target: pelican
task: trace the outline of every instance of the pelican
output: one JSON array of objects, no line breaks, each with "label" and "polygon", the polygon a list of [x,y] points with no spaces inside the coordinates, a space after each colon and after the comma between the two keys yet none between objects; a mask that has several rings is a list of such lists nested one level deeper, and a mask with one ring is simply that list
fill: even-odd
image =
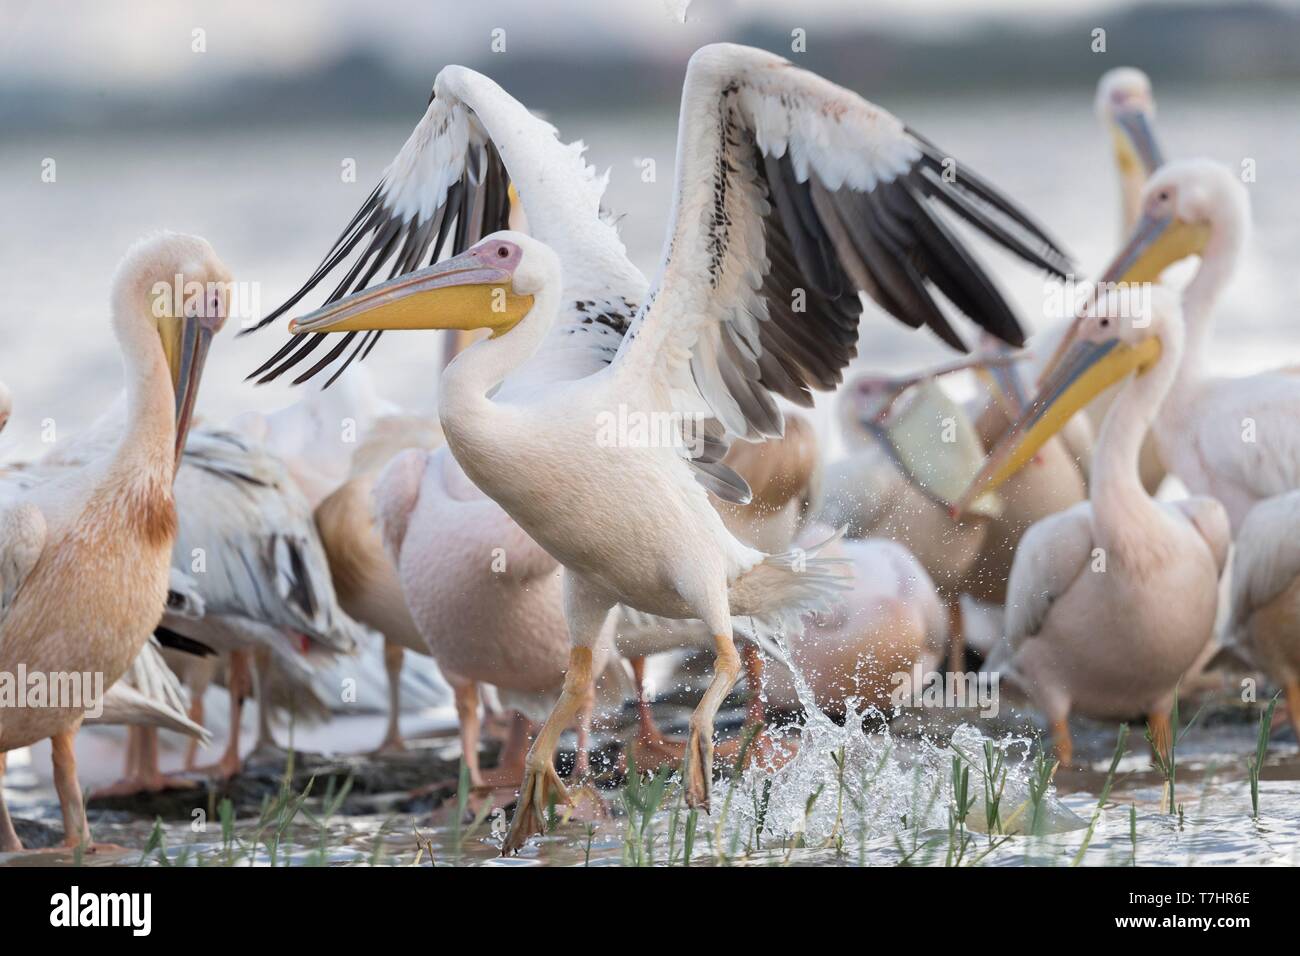
[{"label": "pelican", "polygon": [[[113,447],[85,467],[72,469],[17,493],[0,512],[0,674],[99,674],[110,687],[136,658],[162,614],[177,523],[172,483],[186,437],[210,340],[223,324],[232,276],[207,242],[194,236],[166,233],[143,239],[129,250],[114,276],[110,298],[112,328],[124,358],[126,423]],[[67,846],[86,845],[91,840],[75,764],[74,739],[86,707],[0,707],[0,754],[51,737],[55,786],[60,799]],[[22,849],[0,795],[0,852]],[[183,297],[165,294],[180,275]]]},{"label": "pelican", "polygon": [[[1154,127],[1156,111],[1150,80],[1143,71],[1130,67],[1119,67],[1106,72],[1098,83],[1095,104],[1097,116],[1110,135],[1121,192],[1121,234],[1127,234],[1135,225],[1139,215],[1142,191],[1148,179],[1165,161],[1156,137]],[[1153,435],[1149,433],[1144,442],[1140,458],[1140,470],[1144,486],[1152,494],[1156,493],[1166,474],[1166,469],[1157,452]],[[1098,396],[1086,409],[1094,431],[1098,431],[1117,390],[1112,389]]]},{"label": "pelican", "polygon": [[[385,179],[336,248],[351,248],[369,230],[382,251],[402,247],[398,268],[414,266],[436,224],[444,235],[454,213],[466,242],[505,193],[491,163],[498,156],[516,187],[534,236],[496,231],[451,258],[338,300],[289,324],[293,333],[346,332],[336,354],[357,334],[399,328],[491,329],[447,366],[439,385],[439,412],[449,448],[467,475],[564,567],[564,606],[572,648],[562,696],[533,744],[504,852],[512,852],[542,826],[544,806],[568,798],[551,762],[556,740],[586,699],[594,648],[616,603],[668,618],[700,618],[715,636],[715,676],[692,717],[684,777],[690,805],[709,807],[714,714],[741,671],[732,636],[731,615],[792,616],[825,603],[841,586],[838,565],[807,555],[772,556],[743,545],[726,528],[705,491],[743,501],[745,485],[720,459],[731,438],[753,440],[780,435],[783,420],[771,392],[806,406],[812,387],[830,389],[854,355],[863,291],[913,326],[926,325],[956,347],[961,341],[930,295],[930,281],[979,323],[1017,344],[1023,336],[1008,306],[930,206],[936,200],[1032,263],[1061,275],[1066,257],[1035,224],[979,179],[882,109],[769,53],[720,43],[693,55],[683,91],[673,215],[658,280],[630,323],[601,309],[610,277],[628,274],[622,248],[604,241],[590,200],[551,175],[554,133],[522,115],[499,125],[501,101],[466,104],[458,93],[473,87],[465,71],[443,70],[424,121],[390,170],[391,178],[418,168],[421,181]],[[393,201],[414,209],[417,196],[426,214],[401,218]],[[406,221],[405,240],[387,224]]]},{"label": "pelican", "polygon": [[389,693],[388,727],[379,752],[401,752],[405,747],[400,730],[401,699],[401,673],[405,651],[429,655],[429,647],[412,619],[395,566],[386,553],[371,504],[375,482],[385,463],[405,448],[433,449],[442,443],[441,429],[435,418],[411,415],[388,415],[377,419],[354,451],[350,476],[315,508],[315,523],[329,562],[333,584],[341,606],[350,617],[382,634]]},{"label": "pelican", "polygon": [[[783,553],[792,548],[820,499],[821,459],[816,434],[810,421],[803,415],[786,411],[784,434],[779,438],[760,443],[735,442],[722,460],[751,488],[751,500],[744,505],[713,496],[711,500],[729,531],[744,544],[771,553]],[[674,742],[665,741],[655,721],[645,683],[645,656],[683,646],[693,646],[707,651],[713,649],[713,636],[700,621],[681,622],[647,616],[624,609],[617,629],[616,646],[620,654],[629,660],[634,679],[638,713],[638,733],[635,743],[636,766],[644,769],[670,762],[680,762],[684,749]],[[740,651],[749,697],[747,725],[761,728],[765,722],[762,645],[771,656],[781,657],[778,645],[766,643],[760,631],[749,628],[746,621]],[[764,748],[770,742],[763,738],[755,742]],[[719,756],[732,750],[718,750]]]},{"label": "pelican", "polygon": [[892,539],[901,543],[923,566],[943,597],[948,619],[947,632],[950,638],[949,671],[965,671],[960,604],[961,586],[985,546],[990,524],[1003,513],[1001,498],[986,496],[959,518],[953,511],[953,504],[978,471],[984,456],[978,435],[965,409],[947,395],[938,380],[942,374],[970,367],[969,361],[916,374],[902,377],[863,375],[853,381],[839,398],[838,411],[848,456],[828,467],[825,502],[819,520],[834,525],[846,525],[851,536]]},{"label": "pelican", "polygon": [[1146,713],[1155,746],[1167,754],[1170,743],[1169,714],[1177,684],[1212,639],[1219,581],[1231,541],[1224,508],[1212,498],[1194,497],[1170,503],[1156,502],[1141,484],[1137,463],[1141,442],[1178,378],[1186,334],[1176,295],[1155,286],[1148,304],[1135,306],[1122,293],[1111,291],[1075,326],[1070,346],[964,498],[963,505],[1003,481],[1103,387],[1123,383],[1105,418],[1094,456],[1089,500],[1036,523],[1024,534],[1014,560],[1007,592],[1006,627],[1009,649],[994,650],[989,667],[1010,669],[1051,722],[1058,758],[1067,765],[1073,760],[1068,715],[1074,710],[1096,718],[1123,719]]},{"label": "pelican", "polygon": [[1300,741],[1300,554],[1300,491],[1283,494],[1260,502],[1247,513],[1236,536],[1232,570],[1230,614],[1227,645],[1244,651],[1250,662],[1276,679],[1285,692],[1291,725]]},{"label": "pelican", "polygon": [[[256,689],[259,702],[259,744],[270,745],[268,719],[271,704],[263,686],[277,663],[284,679],[292,681],[305,699],[309,694],[310,668],[304,668],[302,659],[352,653],[367,633],[340,608],[309,505],[281,462],[253,439],[226,429],[201,426],[189,438],[175,484],[181,522],[172,559],[196,583],[205,609],[198,621],[176,612],[167,616],[167,628],[229,658],[230,736],[215,771],[228,778],[240,769],[239,731],[243,697]],[[202,720],[202,694],[194,692],[194,719]],[[262,680],[254,689],[252,667],[255,662]]]},{"label": "pelican", "polygon": [[[878,538],[837,540],[822,553],[829,557],[842,557],[850,563],[849,587],[826,611],[810,616],[786,638],[790,661],[812,693],[818,707],[832,716],[847,716],[850,706],[860,711],[871,706],[887,713],[895,702],[893,694],[900,674],[929,673],[941,664],[948,645],[948,618],[937,588],[917,559],[900,543]],[[772,695],[798,706],[778,668]],[[808,534],[814,537],[819,529],[810,526]]]},{"label": "pelican", "polygon": [[[1161,460],[1193,493],[1214,497],[1224,505],[1236,530],[1255,503],[1300,487],[1300,430],[1294,426],[1300,415],[1300,378],[1289,368],[1238,377],[1214,376],[1209,370],[1209,351],[1216,303],[1234,272],[1249,228],[1249,205],[1245,187],[1229,169],[1207,160],[1171,161],[1152,177],[1143,194],[1143,213],[1128,242],[1105,271],[1100,283],[1150,283],[1172,264],[1198,254],[1199,266],[1181,294],[1188,339],[1172,389],[1152,427]],[[1070,346],[1068,337],[1057,355]]]},{"label": "pelican", "polygon": [[[517,786],[523,775],[529,718],[537,709],[528,699],[542,697],[542,713],[568,684],[564,673],[569,654],[559,562],[532,540],[499,505],[476,487],[445,447],[430,451],[409,449],[392,458],[377,478],[373,492],[378,522],[412,618],[454,692],[464,760],[473,786]],[[507,746],[496,772],[482,772],[478,758],[480,724],[478,683],[494,684],[516,712]],[[579,690],[581,715],[577,722],[579,773],[584,772],[594,693],[591,676]],[[591,675],[602,672],[612,635],[595,643]]]},{"label": "pelican", "polygon": [[1143,71],[1132,67],[1118,67],[1105,72],[1098,82],[1095,98],[1095,113],[1111,139],[1121,192],[1121,231],[1126,234],[1136,223],[1140,210],[1141,194],[1147,180],[1165,161],[1154,131],[1156,110],[1150,79]]}]

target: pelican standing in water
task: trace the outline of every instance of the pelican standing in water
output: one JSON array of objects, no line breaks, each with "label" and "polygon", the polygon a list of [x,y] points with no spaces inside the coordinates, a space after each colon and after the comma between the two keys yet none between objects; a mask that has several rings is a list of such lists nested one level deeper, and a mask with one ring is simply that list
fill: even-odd
[{"label": "pelican standing in water", "polygon": [[[198,427],[188,442],[176,481],[177,500],[181,503],[180,522],[173,558],[181,571],[190,572],[204,603],[204,615],[196,621],[179,614],[168,615],[169,629],[229,657],[230,733],[224,753],[213,769],[222,777],[233,776],[242,766],[239,750],[242,698],[255,690],[258,698],[259,747],[265,752],[274,748],[268,721],[272,704],[267,685],[273,673],[297,686],[304,705],[312,704],[308,659],[351,653],[367,635],[341,608],[334,591],[327,560],[308,504],[282,462],[253,439],[222,428]],[[202,721],[202,688],[193,688],[193,719]],[[254,685],[254,664],[259,678]]]},{"label": "pelican standing in water", "polygon": [[[783,436],[761,443],[735,442],[722,461],[735,471],[751,490],[751,500],[744,504],[712,498],[728,530],[741,542],[763,551],[779,554],[790,549],[811,516],[820,496],[821,464],[817,436],[810,421],[803,415],[786,412]],[[681,743],[665,740],[655,721],[645,679],[645,657],[685,645],[713,650],[713,637],[701,621],[682,622],[625,612],[618,624],[616,643],[619,653],[628,659],[633,673],[638,708],[638,733],[633,745],[637,767],[644,769],[681,761],[684,750]],[[763,676],[765,667],[758,639],[745,630],[740,651],[749,696],[746,726],[762,728],[765,723]],[[717,750],[715,756],[729,756],[743,738],[731,741],[731,747]],[[763,736],[747,753],[754,754],[771,743]],[[767,648],[780,654],[774,643]],[[830,537],[831,528],[821,538]]]},{"label": "pelican standing in water", "polygon": [[[565,624],[559,562],[534,542],[504,510],[474,485],[448,450],[409,450],[394,457],[375,480],[375,505],[386,548],[397,570],[412,618],[454,692],[464,758],[473,786],[518,786],[523,773],[528,731],[540,700],[541,717],[565,686],[569,644]],[[481,719],[478,683],[492,683],[502,695],[502,703],[515,711],[510,734],[497,770],[484,773],[477,760]],[[587,740],[594,699],[592,679],[602,671],[610,644],[608,632],[593,647],[592,669],[579,694],[577,763],[579,774],[586,771]]]},{"label": "pelican standing in water", "polygon": [[441,428],[436,419],[414,415],[386,415],[375,421],[355,450],[348,479],[321,501],[314,511],[315,523],[329,562],[333,584],[341,606],[350,617],[384,635],[384,665],[388,680],[389,712],[386,732],[378,752],[402,752],[405,746],[400,729],[401,699],[401,674],[406,651],[429,655],[429,647],[411,616],[394,563],[386,553],[372,501],[376,480],[384,465],[404,448],[432,449],[442,444]]},{"label": "pelican standing in water", "polygon": [[[126,422],[115,447],[92,463],[33,486],[3,504],[0,527],[0,673],[100,675],[108,687],[129,668],[163,614],[177,522],[172,483],[185,441],[210,340],[224,322],[231,275],[207,242],[197,237],[165,233],[142,240],[130,249],[114,276],[110,301],[112,327],[122,352],[126,383]],[[74,739],[88,705],[84,702],[42,707],[0,707],[0,772],[5,752],[51,738],[55,787],[60,799],[67,846],[84,845],[90,838],[75,764]],[[0,851],[22,849],[0,795]],[[158,291],[171,290],[178,275],[199,294],[176,296]]]},{"label": "pelican standing in water", "polygon": [[1300,689],[1296,689],[1294,663],[1300,643],[1291,625],[1295,577],[1288,547],[1298,532],[1292,494],[1300,485],[1300,373],[1293,367],[1236,377],[1216,376],[1210,370],[1210,345],[1217,303],[1235,270],[1251,224],[1246,188],[1228,168],[1203,160],[1170,163],[1152,178],[1143,195],[1143,216],[1107,274],[1125,281],[1149,280],[1180,259],[1199,254],[1200,263],[1182,295],[1189,340],[1172,392],[1155,421],[1154,432],[1161,458],[1193,493],[1212,495],[1223,503],[1238,538],[1233,571],[1229,643],[1240,640],[1251,659],[1282,683],[1293,723],[1300,708]]},{"label": "pelican standing in water", "polygon": [[1291,725],[1300,742],[1300,490],[1270,498],[1254,506],[1247,514],[1236,536],[1232,570],[1230,616],[1225,644],[1242,652],[1252,666],[1261,668],[1281,684],[1285,697]]},{"label": "pelican standing in water", "polygon": [[[1096,718],[1126,719],[1138,711],[1147,714],[1155,746],[1167,755],[1171,743],[1169,714],[1178,682],[1213,637],[1219,580],[1231,544],[1227,516],[1218,501],[1201,496],[1164,504],[1153,499],[1141,484],[1137,466],[1141,442],[1178,377],[1186,335],[1176,295],[1155,286],[1147,308],[1113,291],[1074,327],[1071,344],[963,500],[963,505],[1004,481],[1097,392],[1119,381],[1123,384],[1104,421],[1094,456],[1089,500],[1034,524],[1021,540],[1011,571],[1005,611],[1011,669],[1051,722],[1058,758],[1067,765],[1073,760],[1068,715],[1074,710]],[[1006,667],[995,650],[990,667]]]},{"label": "pelican standing in water", "polygon": [[[373,331],[397,328],[489,328],[492,335],[468,348],[447,367],[440,383],[439,410],[449,447],[465,473],[565,567],[564,604],[572,648],[563,694],[533,745],[505,852],[516,850],[542,826],[544,807],[567,796],[550,760],[557,737],[581,706],[591,678],[593,650],[616,603],[666,618],[702,618],[715,637],[715,677],[692,717],[684,777],[689,804],[708,809],[714,714],[740,673],[731,615],[783,616],[821,605],[840,588],[838,569],[811,557],[764,554],[735,540],[704,492],[744,499],[744,483],[719,461],[730,437],[754,440],[781,434],[782,418],[771,392],[807,405],[812,387],[831,389],[854,354],[864,291],[913,326],[927,325],[955,346],[961,341],[930,295],[930,281],[983,326],[1018,344],[1021,330],[1008,306],[929,204],[935,199],[1031,262],[1061,275],[1069,263],[1041,229],[960,164],[945,164],[945,155],[882,109],[769,53],[725,44],[706,47],[692,56],[683,93],[674,215],[657,284],[631,324],[602,322],[570,294],[575,283],[606,273],[610,261],[577,256],[562,285],[561,258],[548,245],[530,203],[553,201],[534,166],[544,142],[493,137],[539,239],[500,231],[444,262],[370,288],[291,323],[294,333]],[[464,136],[464,106],[436,88],[424,144],[444,156],[456,149],[437,129]],[[666,418],[704,441],[649,441],[650,423]],[[459,176],[442,174],[425,207],[442,219]],[[433,219],[416,219],[407,228],[427,234]],[[597,338],[575,331],[597,324],[609,331]],[[635,431],[618,432],[628,413],[637,417]]]}]

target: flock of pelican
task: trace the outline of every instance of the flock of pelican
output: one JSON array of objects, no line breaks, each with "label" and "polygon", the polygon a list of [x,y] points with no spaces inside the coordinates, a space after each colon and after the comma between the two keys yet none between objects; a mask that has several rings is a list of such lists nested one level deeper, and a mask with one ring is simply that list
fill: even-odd
[{"label": "flock of pelican", "polygon": [[[888,710],[897,673],[985,666],[1014,678],[1049,723],[1061,761],[1072,761],[1069,715],[1149,720],[1156,747],[1169,746],[1171,700],[1215,651],[1278,682],[1300,724],[1300,378],[1290,369],[1226,379],[1209,370],[1215,308],[1250,229],[1245,186],[1212,161],[1165,161],[1156,142],[1151,85],[1139,70],[1111,70],[1099,84],[1096,105],[1119,170],[1125,239],[1085,307],[1027,341],[1027,333],[964,237],[974,234],[1054,278],[1074,272],[1059,243],[995,187],[888,112],[825,79],[760,50],[718,43],[691,57],[682,94],[674,191],[662,258],[651,280],[630,260],[602,200],[605,183],[582,154],[487,77],[457,66],[439,72],[425,113],[379,183],[303,286],[260,324],[277,321],[328,278],[335,285],[322,306],[289,322],[290,340],[250,377],[268,382],[309,361],[296,383],[328,370],[330,386],[281,411],[189,428],[208,344],[225,319],[227,270],[203,239],[162,233],[130,249],[111,285],[110,316],[124,361],[125,398],[67,447],[0,475],[0,672],[101,673],[109,691],[100,721],[131,725],[121,792],[195,785],[206,685],[223,682],[232,701],[227,747],[210,773],[238,773],[242,702],[257,698],[257,750],[277,752],[271,714],[328,719],[335,702],[322,669],[380,641],[389,690],[385,751],[401,750],[402,674],[407,651],[433,660],[451,687],[470,782],[519,792],[502,852],[516,852],[570,796],[554,762],[563,734],[576,730],[575,778],[587,776],[589,738],[604,696],[636,695],[635,766],[680,763],[687,804],[708,811],[715,759],[714,718],[743,673],[756,761],[780,762],[783,748],[762,732],[770,707],[798,708],[787,676],[793,668],[825,711],[852,720],[869,706]],[[966,353],[957,315],[979,327],[974,356],[906,374],[857,374],[836,398],[845,454],[830,463],[804,406],[844,382],[867,304]],[[446,330],[434,415],[407,414],[378,398],[357,361],[389,330]],[[0,707],[0,778],[6,752],[49,738],[68,845],[90,844],[73,746],[85,709]],[[680,742],[662,734],[648,705],[655,657],[683,646],[713,654],[712,674]],[[961,610],[972,599],[1002,612],[1001,640],[973,647]],[[216,292],[162,308],[148,290],[178,274]],[[184,775],[160,771],[159,729],[190,735]],[[1166,267],[1195,256],[1196,273],[1181,291],[1158,284]],[[479,766],[483,733],[507,735],[497,767]],[[945,383],[965,373],[981,383],[973,400],[958,402]],[[1221,576],[1231,567],[1229,623],[1216,635]],[[0,796],[0,852],[21,848]],[[1192,497],[1155,496],[1166,476],[1179,478]],[[344,419],[360,434],[340,442]]]}]

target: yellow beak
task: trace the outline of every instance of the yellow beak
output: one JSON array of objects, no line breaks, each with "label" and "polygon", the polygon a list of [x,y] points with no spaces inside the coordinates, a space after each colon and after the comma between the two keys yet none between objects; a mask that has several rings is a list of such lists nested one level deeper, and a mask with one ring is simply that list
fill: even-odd
[{"label": "yellow beak", "polygon": [[514,294],[511,272],[488,265],[471,249],[466,253],[366,289],[290,322],[289,331],[294,334],[372,330],[444,329],[461,330],[490,329],[493,338],[512,329],[532,308],[533,296]]},{"label": "yellow beak", "polygon": [[1132,347],[1113,339],[1101,343],[1077,342],[1070,347],[1023,414],[992,451],[984,465],[954,508],[959,515],[981,496],[994,491],[1019,470],[1078,412],[1100,393],[1132,373],[1142,374],[1157,361],[1161,353],[1160,340],[1153,336]]},{"label": "yellow beak", "polygon": [[[1211,231],[1209,223],[1190,223],[1172,214],[1159,217],[1144,214],[1136,224],[1128,240],[1098,280],[1096,292],[1100,296],[1113,286],[1155,283],[1168,267],[1190,256],[1202,254],[1209,240]],[[1058,346],[1039,379],[1040,388],[1055,373],[1065,354],[1074,345],[1081,318],[1076,318]]]}]

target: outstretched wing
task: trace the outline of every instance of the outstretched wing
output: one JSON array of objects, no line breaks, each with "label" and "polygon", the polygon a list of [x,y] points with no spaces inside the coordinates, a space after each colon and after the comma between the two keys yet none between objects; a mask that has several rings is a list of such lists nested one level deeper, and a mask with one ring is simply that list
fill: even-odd
[{"label": "outstretched wing", "polygon": [[[646,283],[630,263],[613,227],[602,220],[599,207],[605,181],[582,158],[583,144],[561,144],[554,127],[534,116],[488,77],[453,65],[439,72],[425,113],[379,183],[304,285],[258,324],[259,328],[282,317],[328,277],[339,277],[324,303],[334,302],[373,283],[400,275],[467,249],[488,234],[509,227],[511,184],[515,186],[527,220],[528,232],[551,246],[566,265],[566,287],[572,299],[587,302],[593,319],[613,301],[631,317]],[[294,380],[297,385],[339,360],[327,386],[349,363],[368,354],[381,333],[370,330],[353,344],[359,332],[337,335],[335,345]],[[323,334],[295,337],[252,374],[261,383],[277,378],[315,353],[325,339]],[[595,282],[587,289],[569,269],[587,262],[592,276],[630,277],[634,301],[625,305],[623,285]],[[601,336],[578,335],[579,342],[601,338],[609,356],[616,350],[621,328],[611,347]],[[565,337],[563,353],[572,359],[573,336]]]},{"label": "outstretched wing", "polygon": [[1065,274],[1070,261],[1040,227],[997,191],[888,113],[848,91],[766,52],[721,43],[701,49],[691,60],[682,97],[673,217],[660,277],[617,361],[635,375],[657,375],[667,389],[697,389],[730,434],[751,440],[781,434],[782,418],[770,392],[809,406],[811,388],[832,389],[855,354],[862,292],[910,327],[927,326],[956,349],[966,348],[935,300],[934,290],[999,339],[1019,345],[1024,337],[1015,316],[993,283],[934,208],[942,205],[999,244],[1053,274]]}]

